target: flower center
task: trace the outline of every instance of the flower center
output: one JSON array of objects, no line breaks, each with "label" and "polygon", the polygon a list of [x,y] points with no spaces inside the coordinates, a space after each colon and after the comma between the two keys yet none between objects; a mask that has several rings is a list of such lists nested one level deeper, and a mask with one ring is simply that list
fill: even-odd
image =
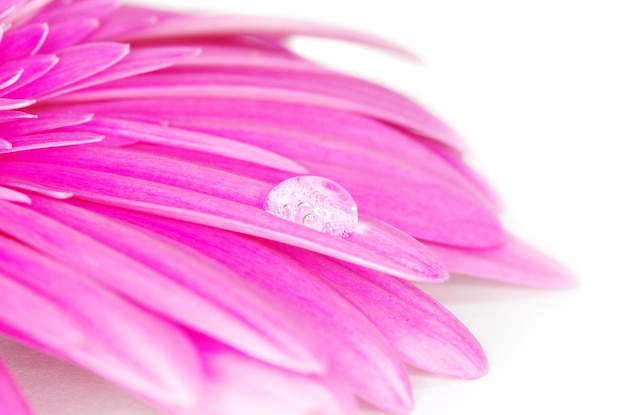
[{"label": "flower center", "polygon": [[297,223],[326,234],[348,238],[354,231],[358,222],[357,206],[350,194],[338,184],[326,178],[315,176],[297,176],[281,182],[269,192],[263,208],[269,213],[292,222]]}]

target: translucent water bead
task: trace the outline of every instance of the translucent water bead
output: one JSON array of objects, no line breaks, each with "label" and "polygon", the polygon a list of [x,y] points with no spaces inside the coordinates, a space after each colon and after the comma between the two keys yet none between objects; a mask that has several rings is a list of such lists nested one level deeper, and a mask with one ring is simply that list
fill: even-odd
[{"label": "translucent water bead", "polygon": [[326,178],[315,176],[299,176],[291,178],[280,183],[270,191],[264,205],[264,210],[271,214],[302,225],[326,234],[347,238],[354,232],[358,222],[357,206],[350,194],[342,187],[336,183]]}]

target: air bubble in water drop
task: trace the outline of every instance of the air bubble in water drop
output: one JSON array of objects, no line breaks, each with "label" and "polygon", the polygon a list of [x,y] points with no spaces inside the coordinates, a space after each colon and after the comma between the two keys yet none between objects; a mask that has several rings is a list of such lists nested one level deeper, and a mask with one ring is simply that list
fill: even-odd
[{"label": "air bubble in water drop", "polygon": [[271,214],[305,226],[323,233],[348,238],[354,231],[358,222],[357,206],[350,194],[342,187],[336,183],[326,178],[315,176],[299,176],[283,181],[270,191],[264,205],[264,210]]}]

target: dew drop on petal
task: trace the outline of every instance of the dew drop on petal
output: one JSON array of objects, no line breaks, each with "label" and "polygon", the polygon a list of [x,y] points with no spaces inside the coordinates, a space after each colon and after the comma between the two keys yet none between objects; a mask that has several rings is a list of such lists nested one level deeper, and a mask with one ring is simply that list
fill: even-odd
[{"label": "dew drop on petal", "polygon": [[271,214],[292,222],[297,223],[326,234],[347,238],[354,232],[358,222],[357,206],[350,194],[338,184],[326,178],[315,176],[298,176],[283,181],[270,191],[264,205],[264,210]]}]

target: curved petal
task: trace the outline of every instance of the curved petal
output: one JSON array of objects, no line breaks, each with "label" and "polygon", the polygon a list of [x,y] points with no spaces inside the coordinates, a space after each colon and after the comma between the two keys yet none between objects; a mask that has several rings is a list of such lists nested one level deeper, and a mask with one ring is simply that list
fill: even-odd
[{"label": "curved petal", "polygon": [[[124,212],[106,210],[117,217],[124,217],[131,222],[149,229],[162,236],[176,240],[194,248],[199,252],[226,265],[255,287],[274,296],[274,301],[284,305],[296,315],[301,317],[301,324],[308,327],[317,335],[319,341],[332,351],[329,357],[331,374],[346,383],[354,393],[382,408],[395,412],[402,413],[411,406],[410,388],[405,370],[398,357],[385,338],[362,313],[330,287],[322,282],[306,268],[300,266],[289,257],[255,239],[216,229],[138,214],[130,215]],[[237,247],[237,256],[222,247]]]},{"label": "curved petal", "polygon": [[554,260],[522,241],[509,234],[508,241],[499,248],[480,250],[464,249],[435,244],[427,244],[444,262],[451,272],[503,282],[546,288],[571,288],[577,285],[577,279],[570,271]]},{"label": "curved petal", "polygon": [[[308,372],[320,372],[324,366],[323,357],[319,357],[318,349],[312,349],[308,334],[268,302],[258,297],[243,284],[239,283],[231,271],[208,259],[201,262],[186,253],[146,235],[84,210],[36,197],[34,207],[45,215],[7,203],[0,204],[0,229],[15,238],[23,241],[78,270],[91,279],[133,300],[150,310],[230,343],[250,354],[293,370]],[[104,244],[87,236],[98,237]]]},{"label": "curved petal", "polygon": [[259,415],[274,415],[278,414],[305,415],[315,414],[336,415],[357,415],[358,411],[355,399],[345,388],[335,384],[325,377],[305,376],[286,371],[264,364],[209,339],[196,336],[195,340],[205,364],[205,379],[199,403],[191,410],[179,411],[175,415],[207,414],[228,415],[254,414]]},{"label": "curved petal", "polygon": [[[377,47],[401,54],[408,57],[415,58],[412,53],[394,43],[372,35],[311,22],[280,18],[249,16],[206,16],[176,15],[172,13],[168,16],[161,16],[152,26],[133,32],[127,32],[118,36],[126,41],[142,41],[166,38],[203,37],[223,37],[243,35],[261,35],[284,36],[303,35],[338,39]],[[155,14],[153,10],[147,10],[139,8],[128,8],[120,11],[136,15],[151,13]]]},{"label": "curved petal", "polygon": [[35,23],[13,30],[5,34],[2,40],[2,48],[0,48],[0,62],[5,62],[25,58],[33,55],[38,51],[45,40],[49,29],[47,23]]},{"label": "curved petal", "polygon": [[0,284],[3,294],[0,298],[0,322],[21,332],[25,338],[39,345],[42,350],[81,364],[110,379],[142,395],[159,402],[176,407],[188,407],[194,403],[199,389],[201,375],[197,352],[188,339],[175,326],[158,319],[114,295],[86,281],[71,269],[53,261],[44,255],[4,236],[0,236]]},{"label": "curved petal", "polygon": [[474,378],[484,375],[487,370],[487,359],[479,343],[465,326],[447,310],[412,284],[386,275],[323,258],[315,254],[300,251],[284,246],[276,248],[286,253],[327,283],[358,307],[378,328],[387,338],[407,363],[426,371],[462,378]]},{"label": "curved petal", "polygon": [[72,192],[78,198],[197,223],[278,241],[307,249],[403,278],[427,282],[440,282],[448,278],[445,268],[416,240],[396,229],[380,226],[379,222],[361,215],[356,231],[351,238],[337,238],[276,217],[265,212],[259,208],[159,183],[102,172],[97,172],[70,167],[31,163],[12,162],[6,161],[0,177],[26,180],[35,177],[49,185]]}]

